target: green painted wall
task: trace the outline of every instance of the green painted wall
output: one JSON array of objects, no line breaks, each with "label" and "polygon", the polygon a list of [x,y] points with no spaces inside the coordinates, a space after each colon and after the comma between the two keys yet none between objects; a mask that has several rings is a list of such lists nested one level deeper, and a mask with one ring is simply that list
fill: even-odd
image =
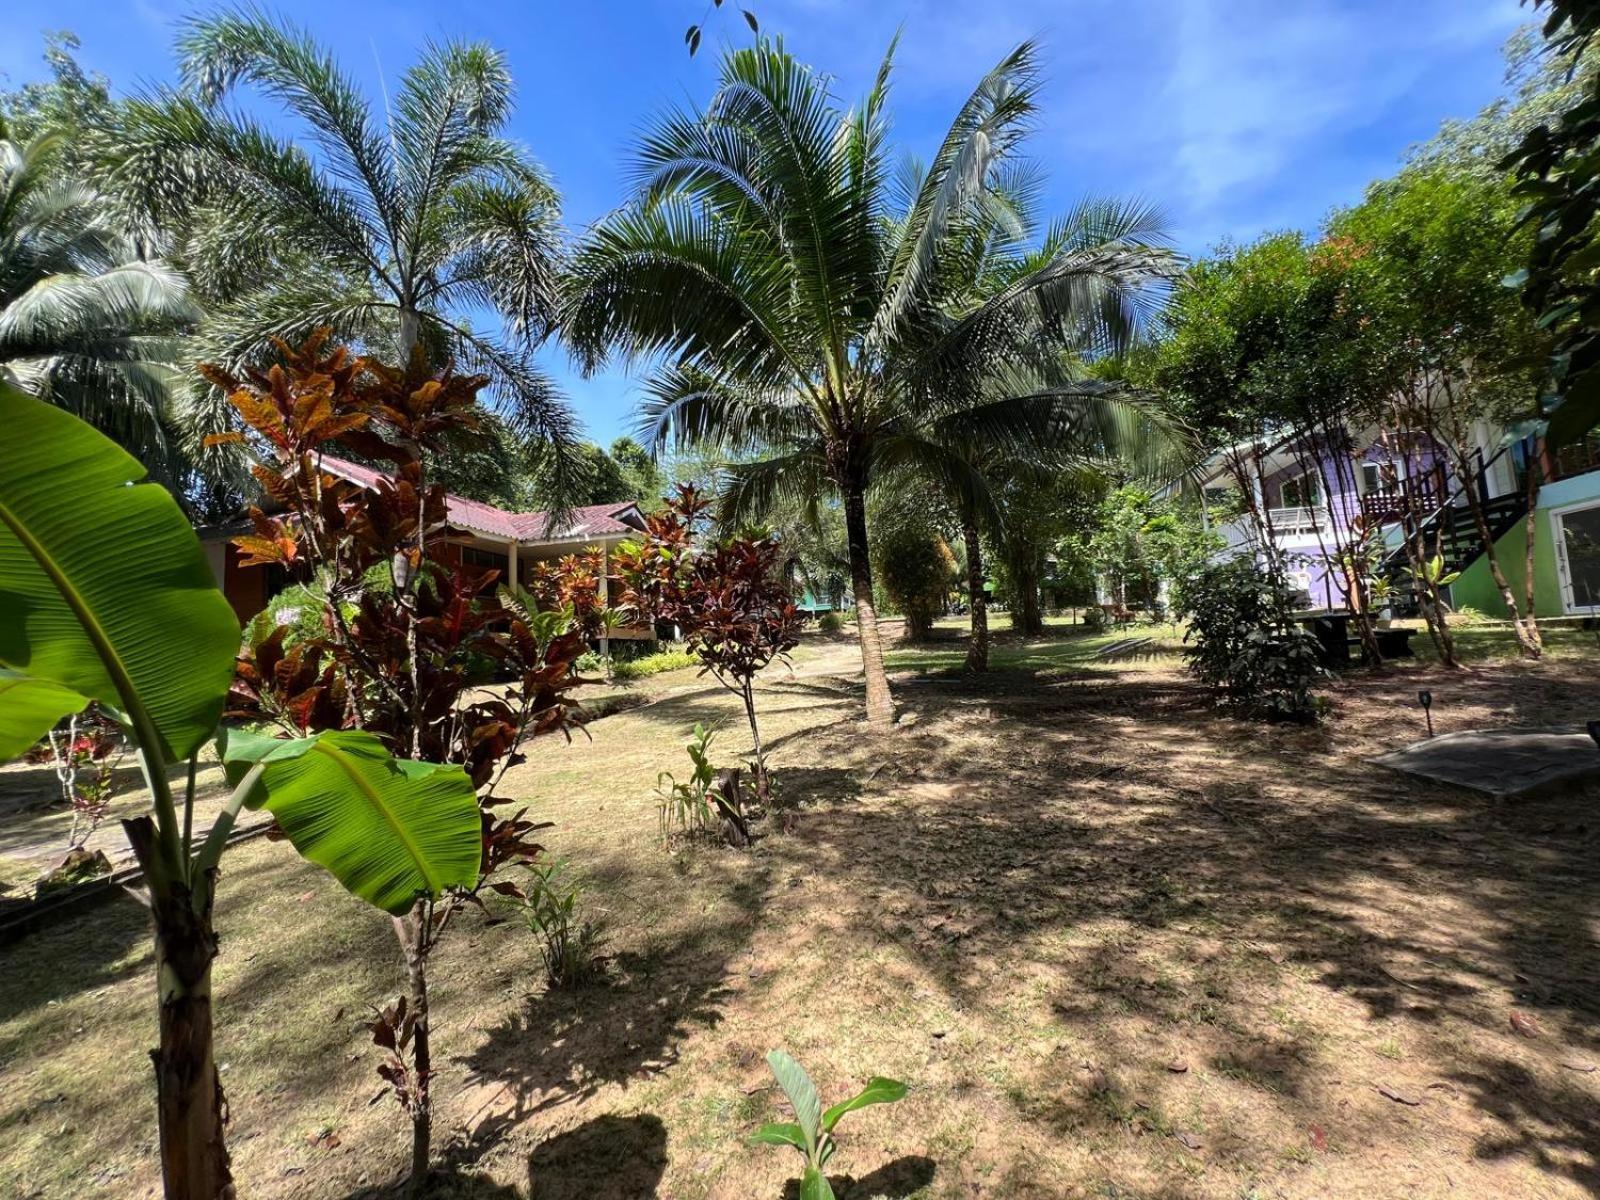
[{"label": "green painted wall", "polygon": [[[1560,616],[1563,611],[1553,545],[1551,541],[1552,524],[1547,511],[1538,511],[1534,563],[1536,611],[1539,616]],[[1470,607],[1493,617],[1505,618],[1509,614],[1491,574],[1486,556],[1481,556],[1465,570],[1451,588],[1451,599],[1456,608]],[[1524,593],[1526,536],[1524,523],[1520,522],[1496,543],[1497,558],[1515,596],[1520,600]]]},{"label": "green painted wall", "polygon": [[[1600,498],[1600,471],[1552,483],[1542,489],[1539,500],[1534,561],[1536,612],[1540,617],[1565,615],[1553,541],[1555,527],[1551,510]],[[1509,615],[1489,570],[1487,557],[1479,557],[1451,588],[1452,602],[1457,607],[1471,607],[1492,616],[1504,618]],[[1524,522],[1520,522],[1496,543],[1497,557],[1515,596],[1523,596],[1526,539]]]}]

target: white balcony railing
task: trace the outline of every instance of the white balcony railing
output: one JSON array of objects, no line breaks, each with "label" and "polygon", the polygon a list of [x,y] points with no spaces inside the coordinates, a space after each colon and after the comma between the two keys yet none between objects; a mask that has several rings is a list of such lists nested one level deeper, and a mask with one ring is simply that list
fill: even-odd
[{"label": "white balcony railing", "polygon": [[1306,535],[1328,530],[1330,526],[1329,512],[1324,508],[1302,507],[1270,508],[1269,513],[1271,528],[1276,536]]}]

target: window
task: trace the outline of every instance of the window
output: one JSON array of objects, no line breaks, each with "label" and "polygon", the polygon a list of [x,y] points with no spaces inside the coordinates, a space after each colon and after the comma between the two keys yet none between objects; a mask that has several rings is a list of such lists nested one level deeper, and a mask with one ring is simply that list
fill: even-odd
[{"label": "window", "polygon": [[1286,508],[1310,508],[1319,506],[1321,502],[1320,481],[1315,471],[1285,480],[1280,489],[1281,505]]},{"label": "window", "polygon": [[1594,613],[1600,605],[1600,505],[1588,508],[1563,512],[1557,515],[1558,537],[1557,541],[1558,567],[1563,587],[1565,610],[1570,613]]},{"label": "window", "polygon": [[1361,465],[1363,494],[1393,495],[1398,491],[1398,474],[1393,462],[1366,462]]}]

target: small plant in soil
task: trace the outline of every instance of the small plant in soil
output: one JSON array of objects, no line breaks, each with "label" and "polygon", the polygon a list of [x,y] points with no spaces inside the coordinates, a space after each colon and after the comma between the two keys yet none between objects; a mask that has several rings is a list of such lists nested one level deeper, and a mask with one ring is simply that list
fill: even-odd
[{"label": "small plant in soil", "polygon": [[746,811],[745,792],[737,767],[717,771],[711,762],[709,751],[715,731],[697,722],[687,748],[693,768],[688,780],[681,782],[669,771],[659,772],[657,791],[663,839],[669,846],[674,839],[705,835],[717,836],[732,846],[743,847],[750,843],[749,817]]},{"label": "small plant in soil", "polygon": [[754,1141],[761,1144],[794,1147],[805,1159],[800,1189],[801,1200],[833,1200],[835,1195],[824,1171],[836,1149],[833,1133],[840,1120],[850,1112],[876,1104],[893,1103],[905,1098],[906,1084],[883,1077],[875,1077],[856,1095],[825,1110],[812,1080],[801,1065],[783,1051],[775,1050],[768,1053],[767,1061],[797,1118],[794,1122],[765,1124],[754,1136]]},{"label": "small plant in soil", "polygon": [[607,958],[604,952],[608,939],[604,923],[581,916],[581,903],[584,887],[565,858],[553,862],[529,864],[529,878],[515,909],[537,940],[549,989],[577,988],[600,980],[606,974]]}]

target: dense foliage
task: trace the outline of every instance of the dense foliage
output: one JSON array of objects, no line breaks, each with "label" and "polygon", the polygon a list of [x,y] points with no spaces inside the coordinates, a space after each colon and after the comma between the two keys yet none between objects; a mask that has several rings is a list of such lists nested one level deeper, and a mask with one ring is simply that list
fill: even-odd
[{"label": "dense foliage", "polygon": [[1526,268],[1513,277],[1542,327],[1552,331],[1556,341],[1547,360],[1556,403],[1550,419],[1550,440],[1557,445],[1570,442],[1600,422],[1600,285],[1596,269],[1600,259],[1600,76],[1590,59],[1600,27],[1600,9],[1589,0],[1535,0],[1547,10],[1543,32],[1551,52],[1567,60],[1569,72],[1582,75],[1582,83],[1558,119],[1529,129],[1502,165],[1517,177],[1517,191],[1527,204],[1523,219],[1536,233]]},{"label": "dense foliage", "polygon": [[1271,720],[1315,722],[1320,709],[1312,689],[1325,672],[1319,664],[1317,642],[1305,628],[1291,619],[1293,607],[1286,583],[1263,572],[1247,559],[1238,559],[1204,569],[1180,589],[1177,600],[1179,614],[1190,623],[1186,638],[1194,643],[1189,652],[1190,668],[1222,704],[1241,714]]},{"label": "dense foliage", "polygon": [[[411,760],[461,764],[480,800],[481,845],[471,882],[443,896],[423,896],[398,925],[412,982],[405,1038],[412,1064],[395,1091],[414,1120],[413,1177],[419,1187],[429,1164],[431,1052],[426,978],[429,955],[454,914],[487,886],[515,896],[516,882],[491,878],[507,864],[531,865],[540,850],[523,809],[503,816],[494,786],[521,757],[524,738],[568,725],[589,606],[579,616],[573,598],[595,592],[594,575],[571,564],[579,583],[567,587],[559,566],[544,581],[558,605],[542,613],[502,603],[495,590],[499,573],[462,567],[445,555],[446,493],[426,477],[426,453],[449,433],[471,428],[481,419],[476,400],[486,378],[426,368],[420,352],[401,370],[326,345],[327,331],[319,331],[277,365],[236,378],[215,367],[208,370],[246,426],[213,440],[249,443],[264,461],[253,472],[276,511],[250,510],[255,531],[235,541],[246,562],[315,573],[322,606],[320,632],[287,640],[288,627],[255,627],[241,657],[232,700],[233,715],[276,725],[292,735],[352,728],[368,730],[395,754]],[[336,452],[382,460],[390,470],[375,486],[358,486],[326,469],[322,456]],[[495,690],[469,690],[483,661],[511,683]]]},{"label": "dense foliage", "polygon": [[618,547],[614,559],[616,572],[623,585],[622,604],[648,620],[676,627],[687,649],[713,677],[740,697],[752,733],[757,794],[765,801],[771,792],[754,696],[755,675],[796,646],[803,615],[797,607],[783,564],[783,547],[771,536],[704,536],[705,515],[710,503],[691,486],[683,486],[648,518],[645,534]]}]

